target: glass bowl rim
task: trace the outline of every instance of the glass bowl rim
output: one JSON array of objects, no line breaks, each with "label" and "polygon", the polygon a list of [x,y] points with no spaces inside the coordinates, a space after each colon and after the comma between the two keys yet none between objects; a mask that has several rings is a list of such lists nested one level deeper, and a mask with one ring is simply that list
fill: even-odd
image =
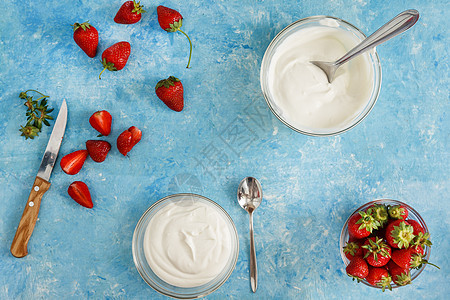
[{"label": "glass bowl rim", "polygon": [[[215,291],[223,285],[230,277],[236,267],[239,254],[239,236],[235,225],[231,217],[224,208],[214,201],[204,196],[193,193],[176,193],[164,197],[158,200],[149,207],[147,208],[138,221],[133,234],[132,243],[132,253],[135,266],[139,274],[144,281],[148,285],[154,290],[162,295],[178,299],[195,299],[207,296]],[[225,275],[221,281],[219,281],[208,289],[200,293],[192,293],[184,295],[181,293],[169,293],[159,289],[159,287],[156,283],[150,282],[146,279],[147,275],[143,267],[137,259],[138,235],[141,230],[144,230],[143,225],[146,220],[147,216],[163,203],[178,197],[185,197],[188,196],[204,200],[217,209],[222,212],[232,230],[231,233],[236,242],[235,246],[232,250],[231,264],[225,266],[224,270],[226,270]],[[217,279],[217,277],[211,281],[211,282]],[[178,287],[176,287],[182,289],[184,288]]]},{"label": "glass bowl rim", "polygon": [[[345,222],[342,228],[340,235],[339,247],[342,260],[346,267],[349,263],[349,260],[346,258],[343,248],[348,241],[344,241],[345,232],[348,226],[349,219],[357,212],[366,208],[373,204],[386,204],[386,201],[394,204],[395,205],[402,205],[408,209],[408,211],[413,213],[414,217],[416,217],[421,225],[422,225],[425,232],[429,232],[428,228],[424,220],[418,212],[413,208],[409,205],[401,201],[393,199],[387,198],[380,198],[367,202],[356,209],[351,213]],[[411,282],[419,276],[422,272],[426,266],[426,264],[423,264],[420,269],[417,270],[414,275],[411,276]],[[428,262],[431,252],[431,248],[429,246],[425,246],[425,258]],[[365,279],[360,281],[369,287],[381,289],[381,287],[370,285]],[[394,283],[392,285],[392,289],[402,287]]]},{"label": "glass bowl rim", "polygon": [[[267,47],[263,56],[260,69],[260,85],[264,98],[272,113],[285,125],[289,128],[295,131],[305,135],[318,137],[321,136],[327,137],[328,136],[333,136],[341,134],[353,128],[364,120],[372,110],[378,99],[380,94],[382,82],[382,74],[381,61],[375,47],[370,54],[373,56],[373,61],[372,65],[375,71],[374,78],[374,88],[372,92],[374,96],[369,98],[367,105],[370,105],[363,110],[356,120],[343,128],[334,132],[322,133],[302,130],[292,125],[278,114],[268,99],[269,97],[266,92],[267,87],[266,87],[263,79],[265,75],[263,71],[265,65],[269,65],[268,58],[270,51],[275,46],[273,45],[286,34],[292,28],[299,25],[299,23],[305,23],[322,20],[323,19],[332,19],[346,25],[358,33],[362,35],[363,39],[367,36],[358,28],[354,25],[340,18],[326,15],[316,15],[303,18],[295,21],[289,24],[276,34]],[[379,74],[378,78],[375,74]]]}]

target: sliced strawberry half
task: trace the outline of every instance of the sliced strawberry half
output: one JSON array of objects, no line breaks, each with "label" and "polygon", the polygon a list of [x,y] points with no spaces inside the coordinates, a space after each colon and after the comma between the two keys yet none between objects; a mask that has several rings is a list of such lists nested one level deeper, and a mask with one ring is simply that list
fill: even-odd
[{"label": "sliced strawberry half", "polygon": [[88,151],[86,150],[80,150],[76,151],[66,155],[61,159],[60,164],[61,167],[64,172],[70,175],[74,175],[78,173],[81,169],[88,155]]},{"label": "sliced strawberry half", "polygon": [[111,130],[112,118],[111,114],[107,111],[105,110],[101,110],[103,111],[98,111],[93,114],[89,119],[89,123],[90,123],[92,127],[100,133],[100,136],[107,136],[110,134]]},{"label": "sliced strawberry half", "polygon": [[91,208],[93,207],[93,203],[91,197],[88,187],[84,182],[80,181],[75,181],[69,186],[68,191],[69,196],[75,201],[79,204],[87,208]]}]

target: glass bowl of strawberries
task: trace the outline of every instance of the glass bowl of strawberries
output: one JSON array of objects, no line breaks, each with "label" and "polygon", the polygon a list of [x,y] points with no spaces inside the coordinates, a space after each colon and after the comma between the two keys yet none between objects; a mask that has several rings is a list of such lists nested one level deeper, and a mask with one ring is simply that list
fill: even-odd
[{"label": "glass bowl of strawberries", "polygon": [[421,274],[426,264],[434,265],[428,262],[431,244],[430,235],[425,222],[418,212],[408,205],[400,201],[388,199],[379,199],[367,203],[355,210],[346,221],[343,227],[340,238],[340,253],[346,268],[347,275],[357,281],[382,290],[396,288],[409,284]]}]

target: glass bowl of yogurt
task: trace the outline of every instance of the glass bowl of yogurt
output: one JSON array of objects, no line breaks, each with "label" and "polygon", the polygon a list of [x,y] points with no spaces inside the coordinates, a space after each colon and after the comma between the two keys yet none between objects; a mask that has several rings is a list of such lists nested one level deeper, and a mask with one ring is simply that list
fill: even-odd
[{"label": "glass bowl of yogurt", "polygon": [[337,18],[326,16],[314,16],[299,20],[289,25],[276,35],[268,47],[262,60],[260,78],[262,91],[268,105],[275,116],[291,129],[304,134],[314,136],[327,136],[339,134],[355,126],[365,118],[376,103],[381,88],[381,65],[375,49],[360,55],[339,68],[332,83],[328,83],[325,73],[309,61],[315,60],[324,61],[335,61],[363,40],[366,36],[359,29],[347,22]]},{"label": "glass bowl of yogurt", "polygon": [[132,244],[132,250],[134,262],[139,273],[146,283],[158,292],[164,295],[180,299],[191,299],[203,297],[218,289],[229,277],[235,268],[239,251],[239,242],[236,228],[231,218],[223,208],[213,201],[205,197],[194,194],[174,194],[161,199],[148,208],[139,220],[134,232]]}]

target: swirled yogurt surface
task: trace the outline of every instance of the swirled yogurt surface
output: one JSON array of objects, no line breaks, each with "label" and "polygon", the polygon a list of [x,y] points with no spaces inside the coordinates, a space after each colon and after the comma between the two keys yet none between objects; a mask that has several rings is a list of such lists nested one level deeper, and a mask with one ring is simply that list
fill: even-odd
[{"label": "swirled yogurt surface", "polygon": [[182,201],[168,204],[160,209],[152,218],[146,229],[144,237],[144,251],[147,262],[153,271],[159,278],[172,285],[185,288],[198,286],[208,283],[224,270],[232,252],[232,244],[230,227],[224,217],[212,205],[198,201]]},{"label": "swirled yogurt surface", "polygon": [[336,77],[332,83],[328,83],[327,78],[322,70],[310,63],[311,60],[334,61],[342,56],[360,42],[352,33],[336,26],[316,26],[299,29],[279,44],[271,60],[268,72],[269,89],[276,106],[275,110],[289,123],[297,128],[309,131],[328,129],[338,130],[343,129],[351,123],[354,118],[360,114],[369,101],[373,88],[374,74],[368,53],[363,54],[341,66],[336,73]]}]

